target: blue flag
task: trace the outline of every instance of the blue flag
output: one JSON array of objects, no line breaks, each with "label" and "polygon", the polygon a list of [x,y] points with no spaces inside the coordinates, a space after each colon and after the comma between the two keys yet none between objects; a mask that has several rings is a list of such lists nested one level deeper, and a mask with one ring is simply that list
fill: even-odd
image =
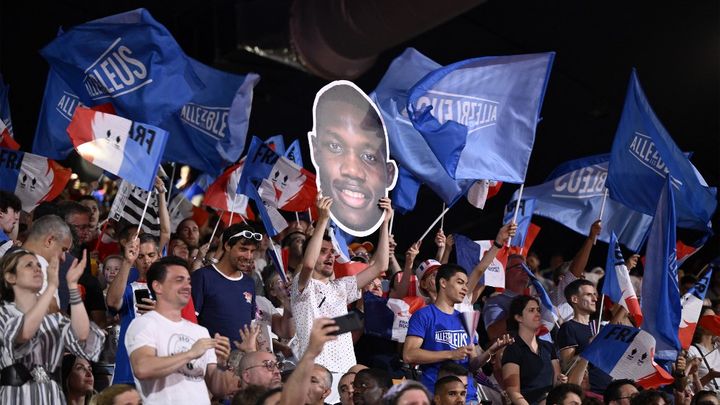
[{"label": "blue flag", "polygon": [[611,198],[648,215],[654,215],[657,202],[669,173],[675,192],[675,207],[677,211],[677,226],[705,231],[710,229],[708,224],[717,206],[717,190],[708,186],[687,158],[674,142],[653,111],[641,87],[634,69],[630,81],[622,114],[613,143],[608,174],[608,187]]},{"label": "blue flag", "polygon": [[287,158],[295,163],[300,167],[304,167],[302,157],[302,152],[300,146],[299,139],[295,139],[287,149],[284,154]]},{"label": "blue flag", "polygon": [[111,102],[119,115],[153,125],[159,125],[166,116],[180,110],[182,106],[191,101],[196,89],[205,86],[192,69],[188,59],[167,29],[152,18],[147,10],[140,9],[78,25],[63,33],[41,50],[42,55],[84,104],[89,106]]},{"label": "blue flag", "polygon": [[[583,235],[587,235],[593,223],[599,218],[607,175],[609,155],[604,154],[573,160],[562,164],[551,173],[543,184],[524,188],[523,199],[535,199],[534,215],[550,218]],[[603,229],[599,236],[600,240],[609,243],[611,230],[616,232],[621,243],[634,251],[638,251],[644,241],[653,217],[642,214],[608,198],[603,215]]]},{"label": "blue flag", "polygon": [[[520,203],[516,220],[517,228],[516,234],[510,242],[510,246],[524,247],[528,229],[531,222],[531,219],[534,211],[535,201],[534,199],[523,199]],[[506,224],[512,221],[515,211],[516,201],[509,202],[505,209],[505,214],[503,220],[503,224]]]},{"label": "blue flag", "polygon": [[431,72],[442,67],[413,48],[409,48],[393,61],[375,90],[370,96],[381,112],[387,131],[391,155],[398,162],[399,174],[393,193],[393,205],[401,213],[409,212],[414,208],[418,191],[421,184],[425,184],[450,206],[468,190],[473,181],[456,181],[445,168],[442,161],[433,152],[427,142],[411,123],[407,113],[407,104],[408,92],[418,81]]},{"label": "blue flag", "polygon": [[14,137],[9,102],[8,98],[9,88],[3,81],[2,75],[0,75],[0,120],[2,120],[3,125],[9,132],[10,136]]},{"label": "blue flag", "polygon": [[192,59],[188,58],[192,68],[204,84],[193,89],[192,98],[178,111],[167,116],[160,126],[168,130],[172,139],[168,144],[164,156],[164,160],[184,163],[215,176],[221,174],[224,168],[238,160],[245,146],[254,87],[259,80],[259,75],[252,73],[237,75],[217,70]]},{"label": "blue flag", "polygon": [[475,58],[455,63],[431,72],[415,85],[409,92],[407,103],[408,114],[415,128],[421,133],[433,152],[444,165],[445,169],[452,178],[475,180],[484,179],[523,184],[534,140],[536,126],[555,53],[538,54]]},{"label": "blue flag", "polygon": [[643,294],[641,304],[644,319],[642,329],[648,332],[656,339],[657,345],[656,358],[674,362],[681,348],[678,336],[678,331],[681,318],[681,305],[678,281],[676,254],[676,223],[675,208],[673,196],[674,191],[669,178],[661,193],[647,243],[645,268],[642,283],[642,291],[647,293]]}]

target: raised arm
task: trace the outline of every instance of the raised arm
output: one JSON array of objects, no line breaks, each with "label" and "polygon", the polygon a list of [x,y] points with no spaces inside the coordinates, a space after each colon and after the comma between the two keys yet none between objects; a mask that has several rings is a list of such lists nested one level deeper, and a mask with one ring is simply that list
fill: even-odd
[{"label": "raised arm", "polygon": [[388,225],[393,213],[391,205],[391,199],[384,197],[379,200],[379,207],[385,211],[385,216],[382,224],[380,228],[380,235],[378,241],[378,249],[373,258],[373,260],[368,267],[356,275],[357,288],[362,288],[368,284],[374,279],[379,276],[380,273],[388,268],[389,248],[389,232]]},{"label": "raised arm", "polygon": [[580,278],[584,277],[584,271],[587,265],[588,259],[594,243],[597,237],[600,233],[602,229],[602,225],[599,219],[592,224],[590,232],[579,251],[577,252],[570,265],[569,270],[575,277]]},{"label": "raised arm", "polygon": [[446,237],[445,242],[445,248],[442,256],[439,260],[441,264],[447,264],[449,260],[450,255],[453,249],[454,243],[454,236],[451,234]]},{"label": "raised arm", "polygon": [[413,266],[415,258],[419,253],[420,241],[418,241],[411,245],[405,255],[405,261],[401,278],[399,283],[395,284],[389,295],[389,298],[397,298],[401,299],[407,297],[411,278],[413,271]]},{"label": "raised arm", "polygon": [[289,405],[296,404],[299,398],[306,398],[311,382],[311,377],[314,365],[315,358],[322,352],[323,347],[326,342],[337,339],[336,336],[327,334],[339,330],[332,319],[324,318],[319,318],[314,321],[310,334],[309,344],[305,352],[285,384],[281,393],[280,404],[285,405]]},{"label": "raised arm", "polygon": [[124,248],[124,255],[121,267],[116,276],[108,288],[106,299],[106,303],[109,308],[113,308],[115,311],[119,311],[123,303],[123,298],[130,270],[138,255],[139,251],[139,240],[134,238],[135,239],[130,240]]},{"label": "raised arm", "polygon": [[73,301],[73,297],[76,293],[78,299],[80,295],[78,289],[78,281],[85,269],[87,251],[83,249],[82,258],[79,263],[75,258],[66,275],[66,279],[70,295],[70,304],[71,326],[74,333],[78,340],[85,341],[88,336],[90,331],[88,314],[82,300],[79,302]]},{"label": "raised arm", "polygon": [[[468,290],[475,294],[475,289],[480,279],[486,270],[493,261],[499,251],[498,245],[504,247],[515,234],[517,229],[517,225],[511,222],[501,227],[497,234],[493,244],[480,261],[474,268],[469,278],[467,286]],[[473,296],[471,302],[475,302],[478,297]]]},{"label": "raised arm", "polygon": [[318,219],[313,233],[307,244],[302,264],[302,268],[298,275],[298,289],[301,293],[307,285],[311,276],[321,250],[323,238],[325,232],[329,221],[330,209],[333,200],[329,197],[323,197],[319,193],[317,205],[318,209]]}]

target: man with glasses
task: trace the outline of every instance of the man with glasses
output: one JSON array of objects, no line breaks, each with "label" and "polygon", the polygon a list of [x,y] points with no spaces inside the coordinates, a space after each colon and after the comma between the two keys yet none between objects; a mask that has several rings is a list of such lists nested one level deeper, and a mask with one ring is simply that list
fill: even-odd
[{"label": "man with glasses", "polygon": [[199,269],[192,273],[192,293],[199,324],[206,327],[212,335],[216,333],[229,337],[231,341],[242,341],[239,330],[250,323],[255,318],[256,308],[256,298],[255,285],[251,276],[254,266],[254,253],[263,237],[252,225],[243,223],[230,226],[222,233],[223,249],[223,255],[219,262]]},{"label": "man with glasses", "polygon": [[604,405],[630,405],[631,399],[639,392],[637,384],[633,380],[627,379],[613,380],[610,384],[607,385],[604,394]]},{"label": "man with glasses", "polygon": [[273,389],[282,385],[281,377],[282,363],[278,362],[274,354],[262,351],[246,353],[241,360],[238,369],[238,373],[240,380],[240,388],[243,389],[250,385],[255,385],[264,387],[268,389]]}]

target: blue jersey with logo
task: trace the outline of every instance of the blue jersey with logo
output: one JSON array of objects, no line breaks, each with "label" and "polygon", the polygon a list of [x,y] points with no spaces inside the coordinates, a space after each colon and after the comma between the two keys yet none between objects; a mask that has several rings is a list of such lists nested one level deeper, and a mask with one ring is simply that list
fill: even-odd
[{"label": "blue jersey with logo", "polygon": [[[421,337],[423,341],[420,349],[431,351],[438,351],[453,350],[469,344],[469,336],[462,320],[462,314],[455,309],[452,315],[444,313],[433,304],[425,307],[413,314],[410,320],[407,335]],[[434,387],[441,362],[419,365],[423,375],[421,381],[430,392],[434,394]],[[476,391],[473,376],[469,374],[466,401],[476,400]],[[455,362],[467,368],[469,367],[469,359]],[[477,343],[476,338],[473,343]]]},{"label": "blue jersey with logo", "polygon": [[[139,278],[139,272],[134,266],[129,271],[126,288],[123,297],[122,305],[118,313],[120,317],[120,332],[118,342],[118,346],[112,384],[127,384],[134,385],[135,383],[125,343],[125,335],[130,324],[135,318],[137,314],[134,290],[148,289],[146,283],[137,281]],[[111,307],[110,312],[114,314],[116,313]]]}]

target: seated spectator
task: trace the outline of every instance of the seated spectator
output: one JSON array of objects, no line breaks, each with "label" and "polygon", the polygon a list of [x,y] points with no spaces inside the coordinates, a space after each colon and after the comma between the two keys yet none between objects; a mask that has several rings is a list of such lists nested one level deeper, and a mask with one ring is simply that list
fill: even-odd
[{"label": "seated spectator", "polygon": [[540,304],[536,298],[527,296],[519,296],[514,298],[510,306],[508,322],[510,329],[516,333],[515,342],[505,349],[502,360],[503,377],[507,391],[513,404],[532,404],[541,403],[555,384],[567,382],[567,377],[560,373],[560,366],[554,346],[546,341],[537,339],[536,334],[541,325]]},{"label": "seated spectator", "polygon": [[13,246],[13,240],[17,235],[19,218],[22,207],[20,199],[14,194],[7,191],[0,191],[0,257]]},{"label": "seated spectator", "polygon": [[175,256],[183,259],[189,261],[190,257],[190,253],[189,248],[185,241],[176,234],[173,234],[170,239],[167,250],[167,256]]},{"label": "seated spectator", "polygon": [[353,384],[356,374],[356,372],[351,372],[349,371],[343,375],[340,379],[338,383],[338,389],[340,396],[340,405],[354,405],[353,398],[354,391]]},{"label": "seated spectator", "polygon": [[352,256],[360,258],[365,263],[369,263],[371,259],[372,255],[371,255],[374,249],[374,245],[369,241],[365,241],[363,242],[355,242],[348,245],[349,250],[352,252]]},{"label": "seated spectator", "polygon": [[434,405],[464,405],[467,392],[466,385],[458,377],[452,376],[444,376],[446,377],[439,378],[435,384],[434,391]]},{"label": "seated spectator", "polygon": [[407,380],[391,387],[383,397],[382,405],[403,405],[407,404],[418,405],[431,405],[431,400],[430,395],[426,388],[419,382],[411,380]]},{"label": "seated spectator", "polygon": [[332,374],[328,369],[321,365],[315,364],[313,368],[310,380],[310,385],[305,402],[306,405],[323,405],[325,400],[330,394],[332,390]]},{"label": "seated spectator", "polygon": [[256,400],[255,405],[279,405],[281,398],[283,389],[280,387],[278,387],[273,389],[267,390]]},{"label": "seated spectator", "polygon": [[549,393],[546,400],[546,405],[583,405],[584,395],[581,387],[575,384],[569,384],[560,384],[554,387]]},{"label": "seated spectator", "polygon": [[295,230],[285,236],[282,241],[283,257],[288,259],[284,262],[286,272],[291,279],[302,266],[303,252],[303,247],[307,237],[303,231]]},{"label": "seated spectator", "polygon": [[390,374],[384,370],[368,368],[358,372],[353,383],[354,392],[353,397],[353,403],[356,405],[379,405],[385,393],[393,386]]},{"label": "seated spectator", "polygon": [[651,389],[640,392],[631,399],[630,405],[670,405],[674,403],[670,395],[662,391],[657,390],[653,389]]},{"label": "seated spectator", "polygon": [[621,379],[613,381],[607,386],[603,396],[605,405],[629,405],[632,398],[639,392],[638,385],[633,380],[627,379]]},{"label": "seated spectator", "polygon": [[465,388],[467,388],[468,384],[468,369],[457,363],[453,361],[449,360],[440,364],[437,375],[438,380],[445,377],[449,376],[453,376],[458,378],[462,381]]},{"label": "seated spectator", "polygon": [[94,382],[93,369],[91,363],[82,357],[78,357],[72,354],[67,354],[63,357],[62,364],[62,387],[68,405],[84,405],[89,404],[94,392]]},{"label": "seated spectator", "polygon": [[125,384],[116,384],[108,387],[95,396],[92,400],[95,405],[138,405],[142,404],[141,398],[137,390],[133,386]]},{"label": "seated spectator", "polygon": [[278,362],[276,356],[269,352],[257,351],[245,354],[240,361],[238,369],[238,375],[240,378],[240,388],[244,389],[249,386],[259,386],[270,389],[282,386],[281,378],[282,364]]}]

